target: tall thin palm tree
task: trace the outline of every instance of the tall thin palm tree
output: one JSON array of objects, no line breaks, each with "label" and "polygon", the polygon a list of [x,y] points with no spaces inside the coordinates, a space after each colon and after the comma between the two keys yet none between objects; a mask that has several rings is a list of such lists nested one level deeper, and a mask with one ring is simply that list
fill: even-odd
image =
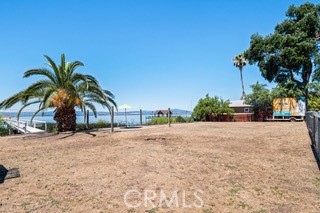
[{"label": "tall thin palm tree", "polygon": [[77,68],[84,65],[81,61],[66,62],[64,53],[61,56],[61,62],[59,66],[48,56],[44,55],[48,62],[47,64],[51,69],[43,68],[32,69],[25,72],[23,77],[27,78],[31,76],[39,75],[45,78],[34,83],[24,90],[8,98],[0,103],[0,109],[7,109],[20,102],[22,106],[18,113],[18,119],[23,109],[34,104],[38,104],[39,106],[38,110],[32,116],[31,121],[39,112],[43,112],[49,108],[54,109],[54,119],[57,123],[58,131],[74,131],[76,127],[76,112],[75,107],[83,111],[86,118],[87,108],[92,110],[95,116],[97,116],[97,111],[94,103],[97,103],[105,107],[110,111],[112,105],[116,107],[116,103],[114,100],[114,96],[110,91],[102,89],[97,81],[93,76],[82,74],[76,71]]},{"label": "tall thin palm tree", "polygon": [[246,64],[246,60],[243,55],[244,54],[238,54],[238,56],[237,54],[233,60],[233,63],[238,69],[239,67],[241,80],[242,86],[242,93],[241,100],[244,100],[246,95],[245,96],[244,86],[244,82],[242,72],[243,68]]}]

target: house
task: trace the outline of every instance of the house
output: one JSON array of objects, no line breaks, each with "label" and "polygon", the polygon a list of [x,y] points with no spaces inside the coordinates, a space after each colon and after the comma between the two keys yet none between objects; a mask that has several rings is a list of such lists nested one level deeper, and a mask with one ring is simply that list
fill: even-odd
[{"label": "house", "polygon": [[[163,116],[164,116],[164,115],[168,117],[169,111],[167,110],[157,110],[153,112],[153,115],[158,117]],[[172,113],[170,109],[170,111],[170,116]]]},{"label": "house", "polygon": [[229,106],[230,108],[234,109],[235,113],[251,113],[255,112],[252,110],[254,109],[253,105],[249,105],[244,103],[244,100],[237,100],[233,101],[230,101]]},{"label": "house", "polygon": [[253,120],[254,108],[252,105],[245,104],[244,101],[245,100],[236,100],[234,101],[230,101],[229,106],[231,108],[234,110],[234,114],[233,117],[236,121],[241,122],[246,122],[251,121]]}]

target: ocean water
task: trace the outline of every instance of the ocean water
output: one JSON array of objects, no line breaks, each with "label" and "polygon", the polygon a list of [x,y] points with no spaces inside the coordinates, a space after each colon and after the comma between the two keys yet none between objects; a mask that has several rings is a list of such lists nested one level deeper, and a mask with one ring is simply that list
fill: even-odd
[{"label": "ocean water", "polygon": [[[111,122],[111,118],[109,115],[106,115],[102,116],[97,116],[97,118],[93,116],[89,116],[89,123],[95,123],[100,120],[110,123]],[[55,122],[52,116],[37,116],[33,119],[39,121],[45,121],[49,123],[55,123]],[[138,115],[127,115],[127,122],[130,123],[130,122],[135,123],[139,123],[140,121],[140,116]],[[125,123],[125,116],[115,116],[114,118],[114,122],[117,123]],[[77,118],[76,122],[79,123],[84,123],[84,116],[77,116]],[[31,117],[20,117],[20,120],[23,121],[30,121]],[[151,116],[149,116],[143,115],[142,118],[143,123],[147,123],[148,119],[146,118]]]},{"label": "ocean water", "polygon": [[[96,119],[95,117],[90,115],[89,118],[89,123],[95,123],[100,120],[102,120],[108,123],[112,122],[111,121],[111,117],[108,115],[98,115]],[[140,115],[127,115],[127,122],[133,124],[139,124],[140,122]],[[33,119],[36,120],[41,121],[45,121],[49,123],[53,123],[55,122],[53,118],[53,116],[37,116]],[[120,123],[124,124],[125,122],[125,116],[123,115],[115,115],[114,119],[114,123]],[[147,123],[151,118],[151,116],[149,115],[142,115],[142,120],[143,124]],[[84,116],[77,116],[77,123],[84,123]],[[31,117],[27,116],[29,117],[20,117],[20,120],[23,121],[30,121]],[[190,117],[190,115],[185,114],[180,116],[186,117]],[[174,116],[179,116],[177,115],[171,115]]]}]

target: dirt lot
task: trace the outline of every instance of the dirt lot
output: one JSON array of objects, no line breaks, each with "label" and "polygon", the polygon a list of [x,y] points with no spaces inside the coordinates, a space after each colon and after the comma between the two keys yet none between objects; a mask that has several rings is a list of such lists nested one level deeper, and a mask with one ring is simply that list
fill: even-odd
[{"label": "dirt lot", "polygon": [[173,125],[171,128],[164,126],[132,131],[111,133],[104,131],[85,133],[33,136],[20,136],[0,138],[0,163],[7,168],[19,167],[21,174],[20,178],[6,180],[0,187],[0,212],[207,212],[320,212],[320,174],[310,147],[310,140],[304,123],[194,123],[190,124]]}]

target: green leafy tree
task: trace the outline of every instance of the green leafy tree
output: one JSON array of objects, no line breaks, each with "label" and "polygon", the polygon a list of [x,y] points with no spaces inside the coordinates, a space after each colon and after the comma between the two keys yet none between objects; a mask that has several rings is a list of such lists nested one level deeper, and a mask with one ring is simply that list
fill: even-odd
[{"label": "green leafy tree", "polygon": [[243,71],[243,68],[246,64],[247,63],[245,57],[244,58],[243,54],[238,54],[238,56],[237,54],[233,60],[233,64],[238,68],[239,68],[240,71],[240,75],[242,87],[242,93],[241,100],[244,100],[246,96],[244,88],[244,83],[242,69]]},{"label": "green leafy tree", "polygon": [[251,41],[249,49],[245,51],[245,56],[248,60],[250,64],[257,64],[260,69],[262,76],[270,82],[285,83],[290,81],[297,85],[305,94],[307,107],[308,91],[308,87],[307,86],[311,79],[316,80],[320,80],[320,71],[318,37],[320,29],[320,4],[316,5],[310,3],[306,3],[297,7],[291,5],[286,13],[287,18],[281,23],[276,26],[274,33],[264,37],[258,34],[254,34],[251,38]]},{"label": "green leafy tree", "polygon": [[280,83],[274,88],[272,89],[272,93],[271,93],[273,98],[294,98],[294,99],[304,96],[304,91],[300,89],[298,85],[291,81],[287,81],[289,82]]},{"label": "green leafy tree", "polygon": [[221,115],[226,114],[230,115],[234,113],[234,110],[229,107],[229,101],[224,101],[223,99],[216,96],[215,97],[211,97],[207,94],[205,98],[201,98],[198,102],[193,111],[192,116],[196,119],[194,120],[203,121],[210,121],[212,117],[213,116],[217,116]]},{"label": "green leafy tree", "polygon": [[312,111],[320,111],[320,97],[310,97],[309,106],[309,110]]},{"label": "green leafy tree", "polygon": [[272,105],[273,97],[269,89],[265,88],[268,86],[265,84],[260,84],[258,81],[256,84],[250,85],[251,90],[252,88],[252,93],[248,94],[245,101],[246,104],[249,104],[254,106],[254,111],[257,113],[261,111],[265,111],[266,112],[272,109]]},{"label": "green leafy tree", "polygon": [[97,112],[94,103],[97,103],[109,109],[112,105],[116,106],[114,99],[114,95],[109,91],[101,88],[98,81],[93,76],[82,74],[76,71],[77,68],[85,65],[79,61],[70,62],[66,63],[64,54],[61,55],[61,62],[59,66],[49,57],[45,55],[44,57],[47,59],[49,68],[51,69],[43,68],[32,69],[25,72],[23,77],[27,78],[31,76],[39,75],[45,78],[36,82],[24,90],[8,98],[0,103],[0,109],[7,109],[20,102],[23,105],[18,114],[18,118],[22,110],[26,107],[35,104],[39,104],[39,109],[34,114],[32,118],[38,113],[50,108],[55,111],[54,119],[57,123],[58,131],[73,131],[76,127],[76,114],[75,107],[83,111],[86,117],[87,108],[92,110],[95,116],[97,116]]},{"label": "green leafy tree", "polygon": [[309,89],[309,110],[312,111],[320,111],[320,83],[318,82],[313,82],[308,85]]},{"label": "green leafy tree", "polygon": [[293,98],[295,99],[300,97],[303,95],[303,91],[300,90],[297,86],[297,85],[290,81],[285,83],[279,84],[274,88],[271,91],[267,89],[265,84],[261,84],[258,82],[255,84],[250,86],[252,90],[252,93],[248,94],[245,102],[254,106],[254,108],[255,112],[264,111],[266,112],[272,109],[272,104],[274,99],[279,98]]}]

